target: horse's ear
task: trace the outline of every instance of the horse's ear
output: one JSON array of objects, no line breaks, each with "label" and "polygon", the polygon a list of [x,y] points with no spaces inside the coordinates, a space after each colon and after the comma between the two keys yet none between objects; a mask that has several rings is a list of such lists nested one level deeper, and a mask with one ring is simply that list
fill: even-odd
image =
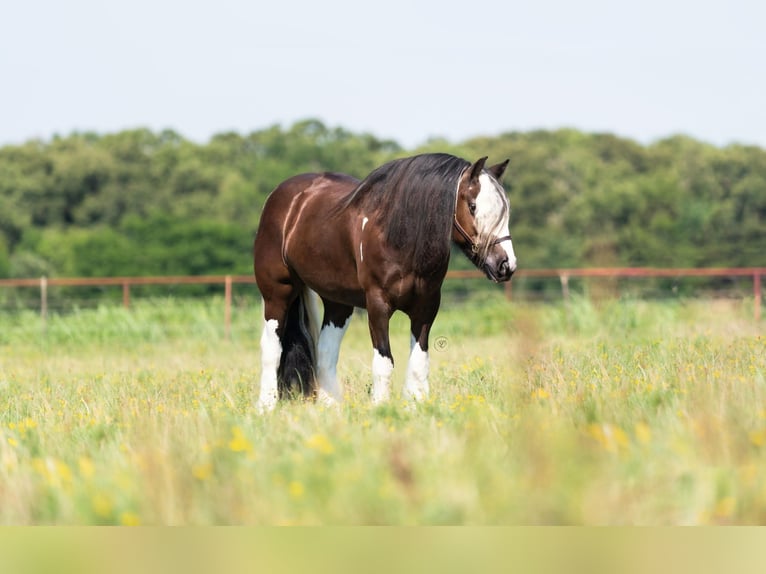
[{"label": "horse's ear", "polygon": [[488,168],[488,171],[494,176],[496,180],[500,181],[506,169],[510,159],[506,159],[506,160],[502,162],[492,166]]},{"label": "horse's ear", "polygon": [[479,176],[484,168],[485,163],[488,158],[485,156],[476,161],[470,168],[470,180],[477,180]]}]

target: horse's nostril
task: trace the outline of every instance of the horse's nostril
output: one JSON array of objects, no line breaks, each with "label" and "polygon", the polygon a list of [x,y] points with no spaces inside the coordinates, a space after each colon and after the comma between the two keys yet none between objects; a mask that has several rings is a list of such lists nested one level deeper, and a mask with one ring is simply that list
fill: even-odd
[{"label": "horse's nostril", "polygon": [[504,277],[510,274],[510,269],[508,260],[506,257],[501,263],[498,269],[499,269],[499,274],[500,276]]}]

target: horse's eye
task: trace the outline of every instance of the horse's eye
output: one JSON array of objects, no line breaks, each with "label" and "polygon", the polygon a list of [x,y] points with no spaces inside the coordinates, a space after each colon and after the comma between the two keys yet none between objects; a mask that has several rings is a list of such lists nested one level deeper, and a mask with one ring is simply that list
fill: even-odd
[{"label": "horse's eye", "polygon": [[476,203],[471,201],[470,203],[469,201],[469,209],[470,213],[472,216],[475,215],[476,209]]}]

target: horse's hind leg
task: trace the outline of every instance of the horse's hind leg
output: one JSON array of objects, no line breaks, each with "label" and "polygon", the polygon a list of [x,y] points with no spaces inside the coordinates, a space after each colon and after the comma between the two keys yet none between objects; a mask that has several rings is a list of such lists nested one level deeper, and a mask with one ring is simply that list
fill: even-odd
[{"label": "horse's hind leg", "polygon": [[284,325],[284,313],[281,318],[273,312],[267,312],[267,306],[264,300],[264,320],[263,329],[260,341],[261,353],[261,366],[260,393],[257,407],[261,411],[272,411],[276,405],[278,397],[278,369],[282,351],[282,347],[280,335],[280,327]]},{"label": "horse's hind leg", "polygon": [[274,410],[278,399],[278,371],[282,354],[282,339],[285,327],[288,307],[294,298],[292,285],[281,285],[268,291],[268,297],[264,296],[263,301],[264,324],[260,342],[261,350],[261,361],[262,369],[261,374],[259,399],[257,405],[261,412]]},{"label": "horse's hind leg", "polygon": [[343,397],[342,390],[338,381],[336,369],[339,355],[340,345],[350,322],[353,311],[353,307],[324,300],[324,316],[321,329],[318,337],[317,350],[317,369],[318,393],[317,398],[320,403],[333,404],[341,401]]}]

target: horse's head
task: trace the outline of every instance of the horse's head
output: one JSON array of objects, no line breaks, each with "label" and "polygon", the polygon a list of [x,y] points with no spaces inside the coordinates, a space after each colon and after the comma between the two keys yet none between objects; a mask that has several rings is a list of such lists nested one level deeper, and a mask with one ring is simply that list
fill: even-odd
[{"label": "horse's head", "polygon": [[510,206],[500,180],[509,160],[485,169],[486,156],[465,169],[460,178],[457,190],[453,230],[453,239],[474,264],[495,282],[508,281],[516,269],[516,259],[509,230]]}]

